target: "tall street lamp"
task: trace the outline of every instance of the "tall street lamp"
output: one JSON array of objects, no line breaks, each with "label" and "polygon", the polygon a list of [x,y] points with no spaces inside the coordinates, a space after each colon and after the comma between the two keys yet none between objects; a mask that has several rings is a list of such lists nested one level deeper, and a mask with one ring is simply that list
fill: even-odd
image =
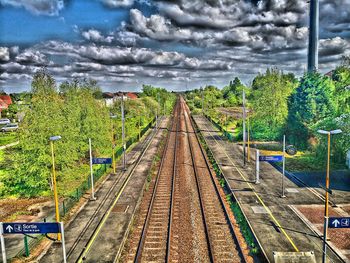
[{"label": "tall street lamp", "polygon": [[122,138],[123,156],[123,171],[125,171],[127,170],[126,165],[126,152],[125,135],[125,120],[124,103],[124,94],[121,99],[121,111],[122,129]]},{"label": "tall street lamp", "polygon": [[329,216],[328,218],[329,212],[328,214],[329,192],[329,184],[330,164],[330,149],[331,135],[339,134],[343,132],[339,129],[335,130],[329,131],[322,130],[318,130],[317,132],[324,135],[327,135],[327,161],[326,182],[325,191],[326,189],[325,198],[325,203],[324,224],[323,245],[323,255],[322,262],[325,263],[326,261],[326,246],[327,236],[328,222]]},{"label": "tall street lamp", "polygon": [[[51,147],[52,161],[52,166],[53,182],[54,194],[55,208],[56,218],[56,222],[59,222],[60,220],[59,208],[58,197],[57,187],[56,178],[55,164],[54,147],[54,142],[60,140],[61,138],[61,136],[53,136],[49,138]],[[59,241],[61,240],[61,236],[59,232],[57,235],[57,240]]]},{"label": "tall street lamp", "polygon": [[117,116],[115,115],[110,115],[110,117],[112,120],[112,162],[113,172],[115,175],[116,171],[115,154],[115,145],[116,147],[115,138],[115,129],[113,119],[117,118]]}]

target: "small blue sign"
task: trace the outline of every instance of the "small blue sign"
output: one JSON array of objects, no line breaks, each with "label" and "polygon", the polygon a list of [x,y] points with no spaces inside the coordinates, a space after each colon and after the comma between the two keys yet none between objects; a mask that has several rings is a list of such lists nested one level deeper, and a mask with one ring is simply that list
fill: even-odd
[{"label": "small blue sign", "polygon": [[92,158],[92,164],[112,164],[112,158]]},{"label": "small blue sign", "polygon": [[272,162],[281,162],[283,161],[283,157],[282,155],[278,155],[272,156],[273,155],[268,156],[264,156],[262,155],[260,156],[259,157],[259,161]]},{"label": "small blue sign", "polygon": [[47,222],[35,223],[25,223],[16,222],[12,223],[3,223],[3,233],[6,234],[37,234],[56,233],[60,233],[60,230],[59,223],[51,222],[45,223]]},{"label": "small blue sign", "polygon": [[331,228],[350,228],[350,217],[331,217],[329,218],[328,227]]}]

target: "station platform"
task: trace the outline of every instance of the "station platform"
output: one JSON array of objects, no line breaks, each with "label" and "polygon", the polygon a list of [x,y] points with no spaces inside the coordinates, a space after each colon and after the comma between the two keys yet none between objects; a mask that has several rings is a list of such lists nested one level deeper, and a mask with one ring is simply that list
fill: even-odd
[{"label": "station platform", "polygon": [[[242,147],[225,139],[221,132],[207,119],[203,116],[194,116],[195,121],[206,142],[214,156],[230,186],[232,192],[245,215],[261,247],[269,262],[275,262],[276,255],[280,252],[304,252],[314,254],[316,262],[322,262],[322,240],[320,235],[323,231],[323,225],[317,225],[316,229],[312,226],[312,222],[323,222],[324,198],[314,188],[298,184],[290,176],[285,176],[284,180],[285,192],[285,198],[281,197],[282,174],[268,162],[260,162],[260,183],[256,185],[255,160],[253,154],[256,150],[252,150],[250,162],[244,166],[243,161]],[[347,252],[349,248],[337,247],[335,240],[328,240],[331,248],[327,249],[327,262],[350,262]],[[350,192],[344,191],[339,192],[335,189],[335,196],[340,199],[333,198],[332,202],[337,204],[332,211],[344,206],[342,216],[350,216],[346,204],[350,204]],[[350,239],[350,231],[342,234],[343,240]],[[308,258],[298,261],[292,262],[308,262]],[[316,215],[318,219],[310,218],[309,215]],[[330,235],[330,239],[337,237]]]}]

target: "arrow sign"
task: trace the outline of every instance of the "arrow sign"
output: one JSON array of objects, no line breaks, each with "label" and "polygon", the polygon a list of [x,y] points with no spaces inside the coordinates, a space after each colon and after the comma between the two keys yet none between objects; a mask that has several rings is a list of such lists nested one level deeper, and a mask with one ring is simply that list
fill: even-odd
[{"label": "arrow sign", "polygon": [[328,227],[331,228],[350,228],[350,217],[330,217],[329,220]]},{"label": "arrow sign", "polygon": [[11,225],[9,225],[6,227],[6,232],[7,230],[10,234],[12,232],[13,228]]},{"label": "arrow sign", "polygon": [[337,228],[340,223],[341,222],[336,219],[330,224],[334,225],[335,228]]},{"label": "arrow sign", "polygon": [[56,233],[60,233],[59,223],[54,223],[52,222],[48,223],[44,222],[38,223],[30,223],[24,222],[26,223],[17,222],[13,222],[15,223],[3,223],[3,233],[6,234],[37,234]]},{"label": "arrow sign", "polygon": [[283,156],[281,155],[269,155],[263,156],[265,155],[260,155],[259,157],[259,161],[274,162],[282,162],[283,160]]}]

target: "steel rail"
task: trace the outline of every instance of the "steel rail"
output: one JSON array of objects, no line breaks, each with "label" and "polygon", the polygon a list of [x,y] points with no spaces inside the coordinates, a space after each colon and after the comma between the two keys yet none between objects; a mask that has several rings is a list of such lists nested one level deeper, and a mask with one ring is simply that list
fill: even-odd
[{"label": "steel rail", "polygon": [[[167,136],[166,143],[162,155],[160,166],[157,173],[155,185],[153,189],[152,196],[145,220],[142,230],[140,240],[138,244],[136,255],[133,262],[141,262],[142,254],[148,228],[153,208],[155,197],[156,199],[156,194],[159,182],[160,175],[163,169],[165,160],[166,152],[169,146],[170,136],[174,129],[175,121],[174,121],[170,130]],[[179,111],[179,103],[177,103],[174,110],[174,116],[177,115],[177,120],[175,130],[176,133],[175,138],[174,156],[176,157],[176,149],[178,133]],[[165,262],[168,262],[169,258],[170,248],[170,232],[168,232],[166,251]],[[170,204],[170,212],[168,220],[168,231],[171,230],[169,223],[171,223],[171,216],[172,204]],[[173,172],[175,172],[176,166],[175,160],[174,158]],[[174,179],[172,179],[172,191],[174,187]],[[171,203],[173,198],[173,192],[171,192]],[[173,178],[174,176],[176,174],[173,174]]]},{"label": "steel rail", "polygon": [[[133,163],[132,169],[128,174],[127,171],[123,171],[121,175],[117,181],[113,185],[105,196],[103,201],[105,204],[112,193],[114,189],[119,183],[123,177],[123,175],[127,175],[122,184],[119,190],[115,196],[117,197],[112,201],[108,209],[103,214],[103,215],[94,229],[94,230],[80,254],[76,262],[81,262],[85,259],[87,254],[98,234],[108,217],[115,204],[116,204],[124,190],[126,186],[143,157],[146,152],[151,144],[157,132],[160,129],[159,126],[156,130],[151,136],[149,140],[144,148],[134,164]],[[91,221],[88,226],[91,225],[94,218],[91,216]],[[84,233],[86,233],[88,227],[86,227]],[[79,242],[83,235],[82,233]],[[95,211],[94,214],[98,214]],[[137,154],[136,153],[133,157]],[[99,206],[102,209],[103,208]]]},{"label": "steel rail", "polygon": [[198,172],[197,166],[196,166],[194,157],[194,153],[192,143],[190,139],[189,133],[188,123],[185,115],[185,121],[187,137],[190,150],[191,159],[193,164],[192,167],[194,172],[197,190],[199,198],[200,208],[202,216],[202,220],[204,227],[205,231],[205,235],[207,243],[207,247],[209,256],[210,262],[214,262],[213,247],[210,237],[208,225],[205,212],[204,204],[202,196],[202,190],[199,183]]},{"label": "steel rail", "polygon": [[235,233],[234,227],[230,219],[229,214],[224,203],[224,201],[221,196],[216,183],[215,180],[216,180],[212,173],[211,167],[208,160],[204,150],[202,146],[198,137],[198,131],[194,128],[196,127],[193,122],[192,116],[187,108],[186,107],[189,116],[190,122],[192,126],[200,149],[210,175],[211,180],[213,184],[217,195],[223,210],[230,229],[231,234],[234,242],[238,248],[239,256],[241,257],[242,261],[243,262],[247,262],[247,259],[239,242]]}]

